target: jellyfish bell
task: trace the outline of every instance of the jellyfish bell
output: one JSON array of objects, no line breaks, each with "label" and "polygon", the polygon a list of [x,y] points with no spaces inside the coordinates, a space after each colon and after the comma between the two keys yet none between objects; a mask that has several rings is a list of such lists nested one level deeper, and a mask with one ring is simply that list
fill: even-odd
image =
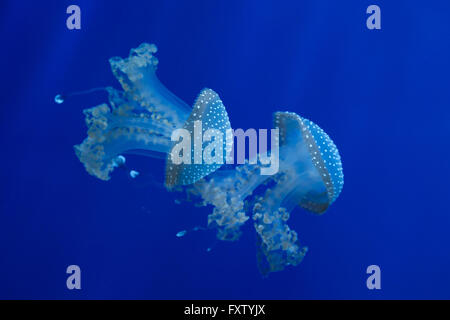
[{"label": "jellyfish bell", "polygon": [[285,150],[280,152],[280,162],[285,171],[296,176],[300,173],[299,181],[299,185],[293,188],[301,190],[291,194],[287,200],[295,203],[297,200],[299,206],[314,213],[320,214],[324,213],[327,209],[338,197],[343,187],[344,181],[341,159],[337,148],[334,143],[327,134],[321,128],[311,121],[291,112],[276,112],[274,115],[274,124],[280,131],[280,148]]},{"label": "jellyfish bell", "polygon": [[[125,58],[114,57],[109,60],[113,74],[119,81],[123,90],[117,90],[110,87],[104,88],[108,93],[108,103],[84,110],[85,118],[88,129],[88,136],[81,144],[74,147],[76,154],[85,167],[88,173],[102,180],[109,180],[111,172],[117,167],[116,162],[118,155],[127,154],[134,154],[167,159],[166,180],[166,185],[172,187],[181,184],[193,183],[220,167],[219,164],[193,168],[183,164],[175,167],[169,158],[170,152],[174,145],[171,139],[172,132],[178,128],[187,128],[192,134],[194,129],[191,124],[191,119],[204,118],[204,130],[213,129],[224,131],[231,128],[228,116],[224,106],[218,95],[211,89],[202,90],[193,109],[168,90],[159,80],[156,75],[158,60],[155,56],[157,49],[155,45],[145,43],[130,51],[129,57]],[[64,101],[59,96],[57,102]]]},{"label": "jellyfish bell", "polygon": [[[183,128],[189,133],[189,137],[192,137],[191,142],[188,147],[190,156],[188,163],[173,164],[173,157],[175,145],[173,145],[167,156],[165,182],[166,186],[170,188],[179,185],[190,185],[220,168],[225,163],[227,152],[230,148],[229,142],[223,138],[231,130],[231,126],[226,109],[219,97],[212,89],[204,89],[197,98],[192,111],[188,119],[184,123]],[[219,161],[208,163],[203,161],[203,143],[202,139],[207,136],[210,131],[216,131],[215,139],[221,137],[218,143],[217,150],[219,150]]]}]

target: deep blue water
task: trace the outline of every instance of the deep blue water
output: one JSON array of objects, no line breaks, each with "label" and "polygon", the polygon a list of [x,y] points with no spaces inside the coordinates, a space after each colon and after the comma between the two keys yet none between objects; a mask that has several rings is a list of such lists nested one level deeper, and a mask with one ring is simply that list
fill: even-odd
[{"label": "deep blue water", "polygon": [[[416,1],[314,1],[99,1],[9,1],[0,4],[1,125],[0,260],[0,298],[29,298],[270,299],[381,299],[450,298],[450,216],[449,212],[450,64],[450,2],[442,0]],[[341,152],[346,183],[340,198],[320,218],[297,208],[289,222],[310,250],[300,266],[262,278],[256,268],[254,228],[248,223],[239,242],[217,243],[210,253],[204,250],[214,242],[214,233],[198,232],[179,239],[176,232],[205,223],[210,209],[174,204],[175,196],[151,183],[135,183],[118,170],[107,183],[88,175],[73,152],[73,145],[82,142],[86,133],[82,110],[106,100],[105,93],[73,98],[60,106],[53,103],[54,94],[110,85],[118,86],[106,61],[113,56],[124,56],[143,41],[158,44],[159,78],[173,92],[190,104],[204,86],[216,90],[227,107],[233,128],[268,128],[274,111],[288,109],[314,121],[330,135]],[[158,180],[163,181],[163,161],[131,157],[129,161]],[[66,27],[66,7],[72,3],[82,7],[82,30],[70,32]],[[82,289],[70,291],[66,289],[66,268],[73,263],[82,268]],[[372,3],[382,7],[382,30],[366,29],[366,9]],[[372,264],[381,266],[381,290],[366,289],[366,267]]]}]

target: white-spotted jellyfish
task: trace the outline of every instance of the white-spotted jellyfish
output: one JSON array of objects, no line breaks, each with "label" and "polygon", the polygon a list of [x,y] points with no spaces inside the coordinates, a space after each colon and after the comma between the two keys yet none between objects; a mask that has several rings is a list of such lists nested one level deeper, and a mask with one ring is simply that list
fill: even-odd
[{"label": "white-spotted jellyfish", "polygon": [[[232,128],[225,108],[217,93],[210,89],[203,89],[192,108],[168,90],[159,80],[156,75],[158,60],[154,55],[157,50],[156,45],[144,43],[137,48],[131,50],[129,57],[124,59],[115,56],[109,60],[113,73],[120,83],[123,90],[117,90],[110,87],[106,88],[109,95],[109,103],[84,110],[88,130],[87,137],[81,144],[74,147],[76,154],[85,167],[88,173],[102,180],[110,180],[110,174],[117,166],[117,157],[126,154],[136,154],[159,158],[164,156],[167,160],[166,165],[165,183],[167,187],[189,184],[193,183],[219,168],[222,164],[178,165],[173,165],[170,158],[170,151],[174,144],[171,140],[172,131],[181,127],[193,133],[193,122],[200,119],[203,123],[203,133],[210,129],[219,130],[224,133]],[[63,102],[63,97],[59,95],[54,100],[58,103]]]}]

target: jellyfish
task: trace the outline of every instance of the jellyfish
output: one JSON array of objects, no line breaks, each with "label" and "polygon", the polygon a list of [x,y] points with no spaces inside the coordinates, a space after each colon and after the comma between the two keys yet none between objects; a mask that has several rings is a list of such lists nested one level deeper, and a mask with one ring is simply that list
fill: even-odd
[{"label": "jellyfish", "polygon": [[245,214],[250,211],[257,236],[257,253],[259,270],[263,275],[282,270],[289,265],[298,265],[303,259],[308,249],[300,243],[297,233],[288,226],[287,222],[294,208],[299,206],[315,214],[323,214],[339,195],[344,184],[341,159],[335,144],[323,130],[311,121],[291,112],[276,112],[273,118],[274,126],[279,129],[279,172],[272,176],[260,175],[261,165],[247,163],[232,170],[217,171],[193,185],[190,192],[201,197],[204,204],[214,206],[213,211],[208,217],[208,226],[217,229],[217,237],[222,240],[236,241],[241,233],[240,228],[250,217]]},{"label": "jellyfish", "polygon": [[[109,180],[113,171],[119,167],[127,168],[125,154],[133,154],[166,159],[165,184],[168,190],[179,190],[181,185],[189,198],[195,196],[201,199],[200,205],[209,205],[214,208],[208,216],[208,227],[216,230],[218,240],[235,241],[240,238],[242,226],[251,218],[256,232],[258,268],[263,275],[282,270],[290,265],[299,265],[309,249],[299,241],[296,231],[290,228],[288,221],[295,207],[298,206],[317,215],[323,214],[341,193],[344,181],[341,159],[335,144],[323,130],[311,121],[291,112],[276,112],[272,118],[277,135],[272,136],[272,147],[270,151],[262,150],[255,156],[260,161],[249,161],[235,167],[221,167],[227,160],[232,143],[229,139],[231,124],[225,107],[216,92],[207,88],[202,90],[191,108],[167,89],[156,77],[158,61],[155,55],[157,49],[155,45],[145,43],[131,50],[128,58],[113,57],[109,61],[114,75],[121,85],[122,91],[110,87],[100,88],[108,93],[108,102],[83,111],[88,129],[87,136],[81,144],[74,147],[76,154],[88,173],[102,180]],[[210,162],[195,161],[204,157],[204,151],[214,143],[214,159],[223,160]],[[264,174],[268,158],[276,158],[278,171],[274,174]],[[177,232],[175,237],[182,238],[191,232],[206,229],[202,227]],[[201,142],[200,155],[196,147],[196,133],[205,138]],[[69,95],[57,95],[54,102],[61,105]],[[136,170],[128,170],[129,177],[135,179],[142,174]],[[174,159],[181,153],[188,161],[179,163]],[[188,148],[179,149],[179,140],[190,143]],[[182,128],[187,136],[177,134]],[[81,93],[87,93],[99,90],[95,88]],[[215,140],[218,136],[228,138]],[[206,149],[202,145],[209,142]]]},{"label": "jellyfish", "polygon": [[[210,89],[206,88],[201,91],[192,108],[168,90],[159,80],[156,75],[158,60],[155,55],[157,49],[155,45],[144,43],[137,48],[131,50],[128,58],[113,57],[109,61],[113,73],[120,83],[123,90],[118,90],[111,87],[104,88],[107,92],[109,102],[84,110],[86,124],[88,128],[87,137],[81,144],[74,146],[76,154],[88,173],[102,180],[109,180],[111,172],[116,168],[122,166],[124,162],[124,154],[135,154],[157,158],[166,158],[165,184],[168,188],[176,186],[194,183],[219,168],[222,163],[176,164],[172,162],[171,152],[176,144],[171,137],[175,129],[184,128],[190,133],[194,133],[196,121],[202,121],[203,126],[202,133],[212,130],[218,130],[223,133],[231,129],[230,123],[227,112],[217,93]],[[64,102],[65,95],[57,95],[54,100],[59,104]],[[134,178],[138,175],[138,171],[131,171],[130,176]]]}]

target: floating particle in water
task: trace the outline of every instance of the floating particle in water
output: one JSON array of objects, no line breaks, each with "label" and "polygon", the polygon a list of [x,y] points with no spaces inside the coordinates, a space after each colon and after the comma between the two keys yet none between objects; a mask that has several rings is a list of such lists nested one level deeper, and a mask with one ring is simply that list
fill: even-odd
[{"label": "floating particle in water", "polygon": [[64,101],[64,96],[60,94],[59,94],[57,95],[56,95],[54,99],[55,103],[60,104],[62,104]]},{"label": "floating particle in water", "polygon": [[175,235],[180,238],[181,237],[185,236],[187,232],[188,231],[184,230],[179,232]]},{"label": "floating particle in water", "polygon": [[112,166],[115,167],[120,167],[124,165],[125,165],[126,161],[126,158],[124,156],[120,155],[118,156],[114,159],[112,161]]},{"label": "floating particle in water", "polygon": [[140,173],[138,171],[132,170],[131,170],[129,174],[130,174],[130,177],[134,179],[135,178],[138,176],[139,176]]}]

